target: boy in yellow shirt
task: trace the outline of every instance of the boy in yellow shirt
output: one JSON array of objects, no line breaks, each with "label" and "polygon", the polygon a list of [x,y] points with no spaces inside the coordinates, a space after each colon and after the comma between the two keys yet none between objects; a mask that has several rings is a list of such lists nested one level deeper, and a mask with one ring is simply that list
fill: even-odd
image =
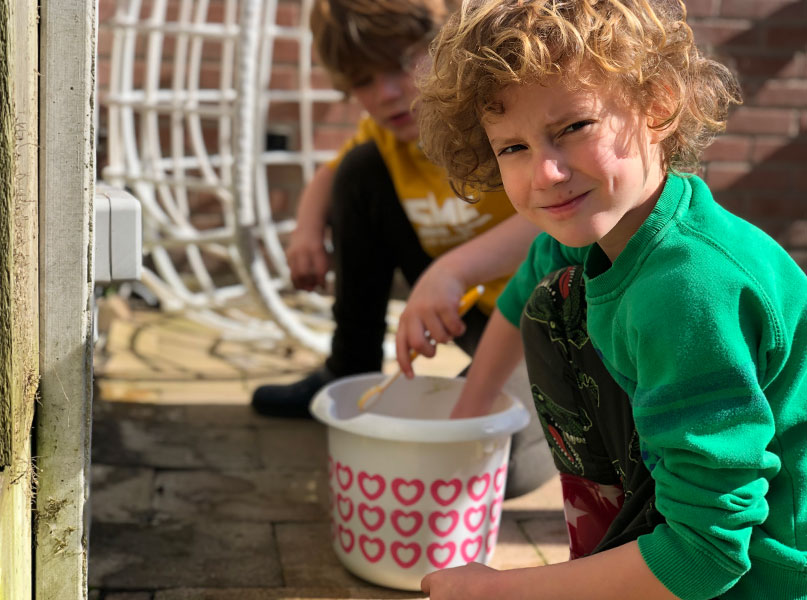
[{"label": "boy in yellow shirt", "polygon": [[[324,366],[294,384],[262,386],[253,393],[252,406],[262,416],[307,417],[310,400],[319,389],[338,377],[381,370],[386,309],[394,270],[399,267],[411,285],[436,261],[414,290],[418,300],[402,321],[413,340],[427,336],[440,343],[458,336],[456,342],[471,355],[500,290],[523,257],[538,229],[517,215],[503,192],[481,193],[474,205],[464,201],[452,190],[444,170],[427,160],[418,144],[419,128],[412,109],[416,96],[412,70],[449,12],[443,0],[318,0],[313,7],[311,25],[318,54],[337,88],[355,96],[367,112],[354,137],[344,146],[337,159],[320,167],[300,199],[296,226],[286,253],[294,286],[310,291],[323,285],[329,262],[324,243],[326,226],[330,220],[334,248],[335,296],[333,312],[336,325],[331,354]],[[477,307],[466,315],[462,324],[456,317],[456,307],[465,288],[484,282],[487,290]],[[509,254],[489,270],[475,269],[474,252],[485,252],[489,247],[506,248]],[[423,354],[434,354],[430,346]]]}]

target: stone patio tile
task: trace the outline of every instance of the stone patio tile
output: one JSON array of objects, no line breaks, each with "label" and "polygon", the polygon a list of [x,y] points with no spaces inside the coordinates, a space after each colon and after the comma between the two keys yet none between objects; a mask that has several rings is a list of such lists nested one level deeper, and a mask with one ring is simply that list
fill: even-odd
[{"label": "stone patio tile", "polygon": [[352,588],[370,586],[347,571],[339,561],[330,544],[331,535],[329,522],[317,523],[282,523],[276,525],[276,536],[284,582],[286,586],[293,588],[310,586],[312,582],[317,582],[317,586],[329,587]]},{"label": "stone patio tile", "polygon": [[542,510],[562,510],[563,506],[563,501],[559,476],[555,475],[533,491],[524,495],[506,500],[503,504],[503,511],[519,512],[523,511]]},{"label": "stone patio tile", "polygon": [[503,513],[500,523],[500,527],[495,550],[490,563],[491,567],[498,569],[511,569],[541,566],[545,563],[534,547],[531,541],[525,534],[517,521],[510,515]]},{"label": "stone patio tile", "polygon": [[293,419],[263,419],[268,422],[259,430],[257,435],[260,451],[260,460],[265,467],[290,467],[322,469],[327,469],[328,452],[326,427],[317,421]]},{"label": "stone patio tile", "polygon": [[149,421],[157,421],[165,423],[172,423],[185,424],[187,417],[187,411],[195,407],[186,405],[164,405],[123,401],[105,398],[97,386],[94,392],[93,413],[94,424],[100,421],[107,420],[116,421],[120,420]]},{"label": "stone patio tile", "polygon": [[97,523],[91,527],[89,582],[90,586],[120,590],[133,589],[139,590],[197,586],[208,587],[266,587],[282,585],[281,573],[271,525],[267,524],[210,521],[202,523],[162,523],[158,526]]},{"label": "stone patio tile", "polygon": [[153,421],[103,418],[95,420],[93,434],[93,461],[103,464],[109,464],[169,468],[215,468],[233,470],[255,469],[260,466],[256,431],[251,429],[213,426],[205,427],[191,427],[186,424]]},{"label": "stone patio tile", "polygon": [[94,463],[91,468],[91,491],[90,498],[92,519],[96,522],[119,523],[146,523],[151,513],[151,501],[154,479],[154,470],[145,468],[121,467]]},{"label": "stone patio tile", "polygon": [[157,591],[153,600],[340,600],[344,599],[359,600],[386,600],[390,599],[411,600],[419,600],[424,598],[423,594],[415,592],[400,592],[378,588],[325,587],[327,588],[308,587],[304,588],[242,589],[229,589],[223,590],[194,588]]},{"label": "stone patio tile", "polygon": [[536,547],[538,551],[547,564],[569,561],[569,547],[568,536],[562,511],[547,511],[543,513],[536,512],[536,516],[522,521],[521,525],[529,538]]},{"label": "stone patio tile", "polygon": [[287,468],[236,472],[186,471],[159,471],[155,478],[154,512],[156,521],[175,520],[210,520],[226,522],[259,521],[320,520],[327,518],[328,486],[326,471],[305,470],[297,468]]}]

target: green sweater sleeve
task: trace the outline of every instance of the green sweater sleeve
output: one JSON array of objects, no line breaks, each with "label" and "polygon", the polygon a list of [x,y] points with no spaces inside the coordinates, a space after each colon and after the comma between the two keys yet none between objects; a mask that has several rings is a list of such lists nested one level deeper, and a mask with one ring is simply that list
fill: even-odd
[{"label": "green sweater sleeve", "polygon": [[[684,599],[710,599],[730,589],[750,568],[749,547],[753,527],[766,521],[768,481],[779,468],[779,459],[767,450],[775,432],[774,418],[759,376],[781,350],[781,340],[776,338],[776,319],[764,294],[750,280],[746,286],[720,277],[728,270],[722,260],[715,260],[715,271],[701,274],[709,281],[670,269],[657,279],[633,286],[630,294],[642,296],[627,304],[646,308],[625,315],[625,339],[636,372],[621,373],[634,381],[633,410],[644,459],[655,481],[657,506],[667,522],[639,539],[640,550],[651,571],[675,594]],[[678,289],[671,299],[668,291],[672,285]],[[660,305],[663,311],[648,309]]]}]

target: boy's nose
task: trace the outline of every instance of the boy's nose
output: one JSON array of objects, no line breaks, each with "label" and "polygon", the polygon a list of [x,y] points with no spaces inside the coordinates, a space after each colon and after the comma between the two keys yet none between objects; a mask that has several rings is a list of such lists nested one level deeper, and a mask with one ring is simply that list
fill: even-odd
[{"label": "boy's nose", "polygon": [[536,190],[546,190],[560,183],[567,181],[570,175],[569,169],[559,156],[554,155],[545,155],[537,157],[533,164],[532,173],[532,187]]},{"label": "boy's nose", "polygon": [[402,95],[402,88],[399,76],[396,74],[383,73],[378,75],[376,79],[376,91],[379,97],[383,99],[396,99]]}]

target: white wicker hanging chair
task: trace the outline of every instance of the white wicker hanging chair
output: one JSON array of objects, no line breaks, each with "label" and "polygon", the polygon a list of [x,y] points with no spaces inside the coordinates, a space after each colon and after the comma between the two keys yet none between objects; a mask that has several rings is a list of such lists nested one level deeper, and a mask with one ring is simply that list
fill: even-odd
[{"label": "white wicker hanging chair", "polygon": [[[278,0],[118,0],[115,16],[101,25],[113,33],[109,90],[100,97],[108,118],[108,161],[101,178],[112,185],[128,188],[143,204],[144,252],[150,260],[142,280],[159,299],[163,310],[183,313],[236,337],[278,340],[290,335],[317,352],[330,350],[330,318],[327,302],[316,294],[296,293],[289,304],[288,269],[279,236],[291,230],[293,222],[272,219],[267,165],[294,165],[300,167],[304,181],[309,181],[316,167],[334,153],[314,149],[313,103],[342,102],[342,95],[336,90],[311,88],[311,37],[307,24],[312,0],[299,0],[300,18],[295,26],[277,26]],[[298,105],[301,147],[294,151],[263,149],[270,105],[281,102]],[[294,40],[300,46],[297,89],[270,89],[270,78],[276,40]],[[201,194],[219,211],[215,226],[202,228],[195,224],[193,196]],[[203,55],[213,46],[219,54],[218,86],[202,87]],[[170,67],[170,87],[161,83]],[[211,273],[210,262],[217,263],[215,275]],[[215,131],[215,141],[204,134]],[[141,64],[145,71],[134,77]]]}]

